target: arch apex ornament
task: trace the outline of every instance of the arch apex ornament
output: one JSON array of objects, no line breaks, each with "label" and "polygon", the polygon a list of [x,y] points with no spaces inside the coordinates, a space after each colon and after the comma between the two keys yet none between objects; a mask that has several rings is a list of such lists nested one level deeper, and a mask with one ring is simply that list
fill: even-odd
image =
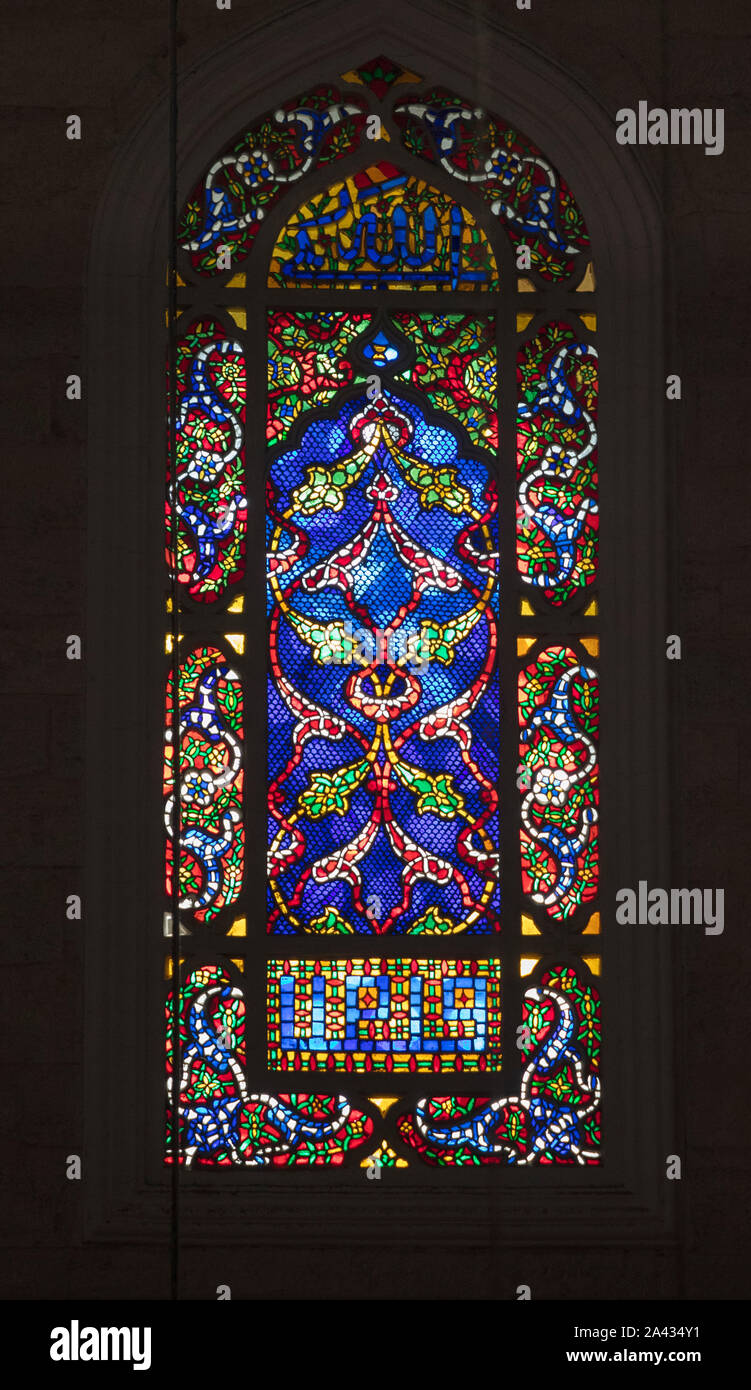
[{"label": "arch apex ornament", "polygon": [[342,74],[342,82],[363,85],[371,91],[378,101],[384,101],[393,85],[416,85],[422,81],[421,76],[402,67],[387,57],[382,55]]}]

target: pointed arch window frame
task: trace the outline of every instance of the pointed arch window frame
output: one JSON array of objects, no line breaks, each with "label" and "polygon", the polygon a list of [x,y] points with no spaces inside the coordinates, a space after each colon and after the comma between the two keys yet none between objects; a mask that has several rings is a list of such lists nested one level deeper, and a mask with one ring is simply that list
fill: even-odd
[{"label": "pointed arch window frame", "polygon": [[[139,821],[139,806],[150,804],[160,763],[159,651],[164,629],[161,512],[163,500],[163,338],[154,328],[164,321],[162,192],[153,139],[162,113],[154,112],[120,158],[95,228],[89,274],[89,434],[91,459],[87,871],[87,1145],[94,1164],[86,1205],[88,1234],[116,1238],[139,1231],[167,1234],[166,1176],[158,1161],[163,1113],[161,1003],[163,940],[153,941],[161,906],[160,843]],[[664,482],[661,451],[662,419],[654,386],[661,365],[660,236],[656,207],[634,160],[625,172],[603,115],[566,79],[520,45],[494,33],[497,78],[482,103],[530,135],[565,176],[585,208],[597,258],[603,400],[600,415],[603,549],[599,627],[608,656],[603,686],[605,725],[624,730],[622,743],[606,736],[601,747],[603,795],[611,820],[602,872],[602,901],[614,901],[614,887],[648,874],[658,883],[665,860],[665,691],[648,650],[664,632],[665,571],[656,542]],[[608,992],[606,1125],[608,1162],[600,1168],[519,1173],[452,1171],[452,1185],[421,1181],[427,1212],[462,1211],[462,1232],[482,1239],[486,1224],[478,1187],[504,1219],[504,1239],[545,1241],[540,1199],[555,1206],[556,1240],[580,1240],[589,1223],[596,1239],[604,1222],[626,1242],[644,1232],[663,1235],[671,1217],[657,1192],[674,1125],[666,1059],[670,1051],[669,962],[659,942],[625,943],[606,923],[600,945],[614,989]],[[477,90],[471,73],[455,67],[446,20],[424,39],[400,18],[366,39],[342,36],[338,58],[328,49],[324,62],[305,55],[303,29],[285,48],[284,70],[250,94],[246,83],[253,33],[207,62],[181,92],[183,192],[234,132],[325,73],[352,69],[365,51],[385,51],[458,93]],[[326,1197],[311,1215],[306,1174],[263,1172],[268,1188],[261,1217],[254,1174],[202,1171],[182,1198],[192,1230],[206,1230],[206,1188],[211,1192],[212,1239],[274,1239],[274,1210],[291,1229],[317,1231],[322,1217],[344,1233],[355,1224],[363,1238],[376,1238],[379,1218],[371,1195],[330,1171]],[[654,776],[655,806],[637,808],[635,793],[621,794],[630,763]],[[388,1207],[409,1221],[415,1186],[402,1180]],[[320,171],[319,187],[363,161],[361,152]],[[633,504],[635,475],[642,478],[646,525]],[[636,995],[648,1009],[647,1025],[633,1026]],[[440,185],[439,173],[414,160],[414,173]],[[249,642],[265,640],[262,623],[256,634],[248,613]],[[265,322],[263,357],[248,362],[265,376]],[[548,293],[551,315],[566,291]],[[606,177],[607,197],[598,196],[596,173]],[[447,191],[462,201],[448,174],[442,176]],[[215,290],[207,283],[205,308],[216,302]],[[117,579],[115,605],[105,576]],[[112,421],[119,413],[124,425],[112,436]],[[647,406],[635,419],[633,397]],[[515,361],[514,342],[501,361]]]}]

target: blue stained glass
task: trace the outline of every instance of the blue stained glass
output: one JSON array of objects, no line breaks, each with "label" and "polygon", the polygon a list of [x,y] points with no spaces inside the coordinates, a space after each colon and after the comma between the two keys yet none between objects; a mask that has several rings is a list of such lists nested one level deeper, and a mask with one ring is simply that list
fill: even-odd
[{"label": "blue stained glass", "polygon": [[403,364],[404,344],[397,330],[369,332],[360,360],[369,366],[368,345],[376,343],[384,386],[340,401],[302,426],[296,446],[277,453],[270,470],[268,533],[271,670],[269,685],[270,929],[277,932],[489,932],[496,929],[498,909],[496,777],[499,709],[496,666],[497,536],[495,489],[486,462],[452,420],[436,416],[416,392],[385,377]]}]

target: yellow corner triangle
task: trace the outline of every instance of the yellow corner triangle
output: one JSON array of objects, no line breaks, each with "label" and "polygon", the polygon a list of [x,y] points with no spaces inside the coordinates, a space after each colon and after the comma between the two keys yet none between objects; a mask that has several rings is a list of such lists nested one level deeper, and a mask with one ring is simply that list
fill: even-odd
[{"label": "yellow corner triangle", "polygon": [[590,261],[587,265],[583,278],[576,288],[576,293],[587,292],[593,292],[596,288],[596,281],[593,261]]},{"label": "yellow corner triangle", "polygon": [[376,1105],[382,1116],[385,1116],[388,1110],[399,1100],[399,1096],[383,1097],[378,1097],[372,1096],[367,1098],[370,1103]]}]

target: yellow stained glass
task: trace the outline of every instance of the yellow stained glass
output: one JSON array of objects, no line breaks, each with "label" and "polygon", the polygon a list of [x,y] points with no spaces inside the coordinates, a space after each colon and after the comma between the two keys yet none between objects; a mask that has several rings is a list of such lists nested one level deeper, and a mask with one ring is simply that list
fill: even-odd
[{"label": "yellow stained glass", "polygon": [[593,292],[596,288],[596,282],[593,263],[591,260],[587,265],[584,277],[577,287],[577,292]]},{"label": "yellow stained glass", "polygon": [[382,1167],[386,1166],[391,1167],[404,1168],[408,1167],[408,1160],[397,1156],[392,1148],[382,1141],[380,1148],[361,1161],[360,1167],[366,1168],[376,1164]]},{"label": "yellow stained glass", "polygon": [[[423,79],[418,74],[406,69],[402,69],[401,73],[391,78],[391,85],[397,85],[407,83],[414,84],[419,82]],[[365,85],[360,70],[353,69],[341,74],[342,81],[352,84]]]},{"label": "yellow stained glass", "polygon": [[385,1116],[387,1112],[397,1101],[400,1098],[396,1096],[389,1096],[385,1097],[379,1096],[368,1097],[369,1102],[378,1108],[382,1116]]}]

